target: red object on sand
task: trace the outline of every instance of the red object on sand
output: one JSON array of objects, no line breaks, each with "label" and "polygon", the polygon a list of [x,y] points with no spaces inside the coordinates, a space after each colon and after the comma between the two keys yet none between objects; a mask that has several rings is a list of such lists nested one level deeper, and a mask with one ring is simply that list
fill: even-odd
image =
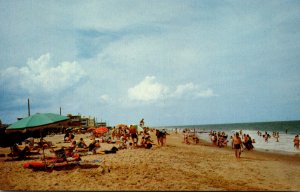
[{"label": "red object on sand", "polygon": [[107,127],[101,127],[97,128],[93,131],[98,134],[103,133],[107,133],[109,131]]},{"label": "red object on sand", "polygon": [[32,167],[36,168],[40,168],[45,167],[45,163],[40,161],[35,161],[37,162],[28,162],[23,164],[23,167],[26,168],[32,168]]}]

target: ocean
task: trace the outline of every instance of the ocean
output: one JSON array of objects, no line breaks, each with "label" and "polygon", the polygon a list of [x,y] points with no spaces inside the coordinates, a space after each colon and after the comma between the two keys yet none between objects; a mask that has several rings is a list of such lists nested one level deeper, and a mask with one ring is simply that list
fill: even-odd
[{"label": "ocean", "polygon": [[[219,132],[218,131],[224,132],[228,135],[228,139],[230,142],[230,137],[236,132],[242,130],[243,134],[249,134],[252,139],[256,139],[254,144],[255,150],[264,151],[268,151],[278,153],[283,153],[300,154],[300,150],[295,149],[293,141],[295,136],[300,134],[300,121],[298,120],[296,121],[284,121],[266,122],[244,123],[222,124],[195,125],[177,126],[170,126],[160,127],[159,129],[163,128],[175,130],[175,129],[182,130],[186,128],[197,132],[199,138],[210,142],[209,134],[210,130]],[[279,132],[278,143],[276,138],[272,137],[266,143],[263,137],[258,135],[256,131],[260,131],[263,135],[266,132],[272,136],[274,132]]]}]

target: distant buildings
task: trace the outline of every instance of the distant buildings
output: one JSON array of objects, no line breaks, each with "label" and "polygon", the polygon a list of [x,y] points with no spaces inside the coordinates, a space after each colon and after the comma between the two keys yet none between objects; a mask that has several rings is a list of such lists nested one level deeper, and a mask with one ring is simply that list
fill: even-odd
[{"label": "distant buildings", "polygon": [[96,123],[97,127],[106,127],[107,126],[106,122],[98,122]]},{"label": "distant buildings", "polygon": [[95,117],[89,117],[91,116],[85,117],[87,116],[81,116],[80,114],[76,115],[68,114],[67,116],[71,119],[70,124],[69,122],[70,127],[77,127],[86,128],[93,127],[106,126],[106,123],[104,122],[97,123]]}]

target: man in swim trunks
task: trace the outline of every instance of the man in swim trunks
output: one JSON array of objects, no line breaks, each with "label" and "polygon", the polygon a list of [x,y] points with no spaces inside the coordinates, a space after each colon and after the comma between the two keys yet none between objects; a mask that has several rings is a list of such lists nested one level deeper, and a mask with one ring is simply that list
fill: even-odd
[{"label": "man in swim trunks", "polygon": [[236,158],[240,158],[241,153],[241,149],[242,141],[240,137],[239,138],[239,134],[237,131],[235,135],[233,138],[233,143],[235,151],[235,154]]},{"label": "man in swim trunks", "polygon": [[131,125],[129,131],[131,135],[133,145],[136,146],[138,142],[137,128],[135,126]]}]

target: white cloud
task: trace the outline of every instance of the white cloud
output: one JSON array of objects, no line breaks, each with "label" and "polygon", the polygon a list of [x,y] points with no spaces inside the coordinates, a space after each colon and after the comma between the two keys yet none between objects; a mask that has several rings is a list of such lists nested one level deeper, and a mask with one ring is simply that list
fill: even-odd
[{"label": "white cloud", "polygon": [[185,97],[193,98],[204,97],[212,97],[217,96],[212,89],[208,88],[205,90],[200,89],[198,85],[196,85],[191,82],[190,83],[179,85],[177,87],[175,91],[170,95],[173,97],[178,97],[176,98]]},{"label": "white cloud", "polygon": [[128,96],[130,100],[147,101],[153,101],[158,100],[164,97],[168,91],[168,88],[165,86],[159,83],[155,82],[156,77],[154,76],[146,76],[145,79],[135,86],[131,88],[128,89]]},{"label": "white cloud", "polygon": [[48,52],[47,54],[41,55],[38,59],[34,59],[30,58],[27,63],[27,65],[21,68],[14,67],[10,67],[4,70],[4,79],[14,79],[14,84],[24,89],[32,93],[45,92],[61,91],[76,84],[81,78],[85,76],[85,73],[78,63],[74,61],[74,62],[65,61],[56,66],[50,66],[50,55]]},{"label": "white cloud", "polygon": [[195,92],[193,91],[197,90],[197,86],[192,83],[188,83],[183,85],[178,85],[174,93],[173,92],[173,96],[178,97],[179,97],[186,93],[191,92]]},{"label": "white cloud", "polygon": [[184,97],[188,97],[191,99],[193,99],[201,97],[210,97],[217,96],[213,91],[212,89],[208,88],[205,90],[201,90],[198,85],[193,84],[192,82],[185,84],[178,85],[175,90],[176,91],[170,91],[169,87],[163,84],[156,82],[156,77],[154,76],[146,76],[145,79],[135,86],[131,88],[128,89],[128,96],[130,100],[135,100],[147,102],[150,101],[155,101],[168,98],[169,99],[179,99]]}]

